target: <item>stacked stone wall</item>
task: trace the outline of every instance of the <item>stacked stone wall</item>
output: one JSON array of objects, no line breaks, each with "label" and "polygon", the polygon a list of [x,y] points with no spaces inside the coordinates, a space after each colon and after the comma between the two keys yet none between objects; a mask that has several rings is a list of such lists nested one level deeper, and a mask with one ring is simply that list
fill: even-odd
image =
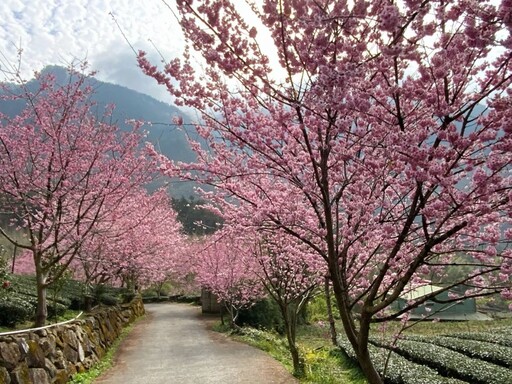
[{"label": "stacked stone wall", "polygon": [[83,318],[67,323],[10,335],[0,335],[0,384],[62,384],[66,383],[74,373],[86,371],[102,358],[108,349],[119,336],[123,328],[140,316],[144,315],[144,307],[141,299],[137,298],[129,304],[99,309]]}]

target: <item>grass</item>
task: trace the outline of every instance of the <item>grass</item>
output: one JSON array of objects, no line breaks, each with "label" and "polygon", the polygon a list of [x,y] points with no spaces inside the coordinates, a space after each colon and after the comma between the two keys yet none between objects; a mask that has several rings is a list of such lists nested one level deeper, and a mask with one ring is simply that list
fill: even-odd
[{"label": "grass", "polygon": [[[315,325],[308,325],[299,327],[297,339],[300,350],[305,361],[306,371],[306,376],[299,381],[304,384],[363,384],[367,383],[358,367],[344,356],[339,349],[329,344],[328,330]],[[283,336],[273,332],[244,327],[241,332],[234,332],[226,325],[217,324],[213,325],[213,330],[229,334],[234,338],[264,351],[281,363],[291,372],[293,372],[292,363],[286,340]]]},{"label": "grass", "polygon": [[[319,325],[315,324],[299,326],[297,338],[299,347],[305,360],[306,370],[306,377],[299,380],[303,384],[363,384],[367,383],[358,366],[350,360],[337,348],[331,345],[328,327]],[[232,332],[228,325],[222,325],[218,323],[212,328],[218,332],[226,332],[236,339],[263,350],[280,362],[292,373],[292,365],[285,338],[274,332],[257,330],[250,328],[242,328],[242,332]],[[500,319],[489,321],[445,322],[421,322],[408,329],[403,333],[410,334],[431,336],[445,334],[451,334],[459,332],[483,332],[512,325],[512,319]],[[373,326],[372,335],[383,334],[388,337],[394,335],[401,327],[400,322],[390,322],[384,326],[378,325]],[[338,324],[338,332],[342,332],[341,324]]]},{"label": "grass", "polygon": [[75,374],[68,383],[73,384],[90,384],[101,375],[113,366],[114,358],[118,350],[121,343],[129,334],[132,330],[135,324],[146,316],[142,316],[131,324],[122,330],[120,336],[116,339],[103,358],[96,364],[87,371],[82,373]]},{"label": "grass", "polygon": [[300,326],[298,330],[297,340],[305,358],[306,370],[306,377],[301,379],[301,383],[314,384],[363,384],[367,383],[358,366],[344,356],[339,349],[331,344],[328,327],[313,324],[309,325]]}]

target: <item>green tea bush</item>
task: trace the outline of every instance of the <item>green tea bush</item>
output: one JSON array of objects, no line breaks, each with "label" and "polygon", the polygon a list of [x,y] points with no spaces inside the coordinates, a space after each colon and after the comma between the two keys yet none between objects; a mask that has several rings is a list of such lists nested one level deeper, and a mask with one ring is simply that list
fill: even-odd
[{"label": "green tea bush", "polygon": [[55,302],[55,304],[51,299],[47,304],[48,318],[56,318],[56,317],[64,315],[68,307],[59,302]]},{"label": "green tea bush", "polygon": [[241,326],[248,326],[259,329],[274,330],[281,334],[284,332],[284,324],[282,316],[277,303],[271,298],[262,299],[250,308],[241,311],[237,320],[237,324]]},{"label": "green tea bush", "polygon": [[475,333],[467,332],[463,332],[444,335],[447,337],[465,339],[492,343],[498,345],[508,347],[512,347],[512,330],[510,330],[511,333],[489,332],[479,332]]},{"label": "green tea bush", "polygon": [[4,326],[10,327],[14,327],[16,324],[24,322],[32,319],[35,311],[35,307],[32,302],[21,297],[15,294],[10,294],[7,296],[0,297],[0,324]]},{"label": "green tea bush", "polygon": [[411,336],[406,339],[430,343],[445,347],[455,351],[463,353],[465,355],[483,360],[509,368],[512,368],[512,348],[495,344],[488,342],[465,339],[461,339],[452,337],[438,336]]},{"label": "green tea bush", "polygon": [[419,364],[423,364],[436,370],[446,376],[453,377],[475,384],[495,384],[512,383],[512,370],[481,360],[469,357],[456,351],[427,342],[423,342],[410,340],[398,340],[394,349],[398,353],[411,360]]},{"label": "green tea bush", "polygon": [[121,304],[129,303],[136,297],[136,293],[134,292],[124,292],[120,294]]},{"label": "green tea bush", "polygon": [[[407,359],[399,354],[395,353],[384,348],[379,348],[373,345],[369,345],[370,355],[376,369],[383,377],[387,383],[392,384],[462,384],[466,382],[457,379],[440,375],[436,370],[423,365],[418,364]],[[338,344],[348,357],[357,362],[355,353],[351,345],[346,338],[340,336],[338,339]]]},{"label": "green tea bush", "polygon": [[119,302],[117,297],[112,295],[108,293],[103,293],[97,298],[99,302],[100,303],[109,306],[113,306],[118,304]]}]

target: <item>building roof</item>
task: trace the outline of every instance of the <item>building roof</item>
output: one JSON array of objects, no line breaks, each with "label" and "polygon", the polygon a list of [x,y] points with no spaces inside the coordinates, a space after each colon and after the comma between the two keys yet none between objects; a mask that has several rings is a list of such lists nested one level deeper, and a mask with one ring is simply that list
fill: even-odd
[{"label": "building roof", "polygon": [[425,284],[427,285],[420,286],[414,289],[408,291],[402,294],[400,297],[405,300],[414,300],[435,292],[439,291],[443,289],[443,287],[437,286],[430,284]]},{"label": "building roof", "polygon": [[[441,320],[442,321],[487,321],[493,319],[489,316],[481,312],[465,313],[444,313],[441,311],[431,315],[427,319],[424,315],[411,313],[407,319],[414,320],[425,319],[425,321]],[[399,318],[403,318],[402,314]]]}]

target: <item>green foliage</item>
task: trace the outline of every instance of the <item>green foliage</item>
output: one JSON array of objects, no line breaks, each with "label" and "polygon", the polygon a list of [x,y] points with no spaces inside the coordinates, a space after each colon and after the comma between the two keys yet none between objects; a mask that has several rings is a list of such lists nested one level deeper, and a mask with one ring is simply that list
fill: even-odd
[{"label": "green foliage", "polygon": [[344,384],[348,383],[355,384],[359,383],[362,384],[367,382],[358,368],[353,363],[346,359],[339,349],[325,347],[313,348],[315,349],[307,348],[305,351],[306,377],[300,382],[311,384]]},{"label": "green foliage", "polygon": [[53,301],[48,303],[47,308],[48,314],[48,318],[54,319],[56,322],[58,317],[60,317],[64,315],[68,308],[69,307],[58,302],[53,302]]},{"label": "green foliage", "polygon": [[[437,371],[427,366],[413,362],[398,354],[383,348],[379,348],[370,344],[369,347],[371,357],[377,371],[384,376],[386,383],[393,384],[461,384],[466,382],[460,380],[439,375]],[[356,355],[347,339],[343,337],[338,337],[338,343],[343,352],[352,360],[356,361]]]},{"label": "green foliage", "polygon": [[200,305],[201,301],[201,297],[196,295],[180,295],[176,297],[174,301],[181,303],[189,303],[195,305]]},{"label": "green foliage", "polygon": [[293,370],[290,354],[287,342],[283,337],[273,332],[248,327],[244,327],[239,330],[237,337],[241,340],[266,352],[282,363],[291,371]]},{"label": "green foliage", "polygon": [[[0,299],[5,299],[0,304],[0,326],[11,328],[33,319],[37,302],[36,287],[35,277],[26,275],[9,275],[10,286],[3,296],[0,294]],[[60,279],[56,285],[50,285],[48,292],[48,319],[54,322],[58,322],[70,311],[80,311],[84,309],[84,297],[85,287],[83,283],[70,279],[68,275],[65,279]],[[128,300],[134,296],[134,294],[124,289],[115,288],[104,286],[98,286],[93,289],[94,298],[96,303],[101,303],[107,305],[113,305],[118,304],[120,300]],[[6,290],[0,288],[1,292]]]},{"label": "green foliage", "polygon": [[101,284],[94,287],[92,292],[93,300],[96,304],[101,304],[111,306],[119,304],[120,300],[119,298],[122,294],[126,294],[133,291],[123,289],[119,289],[115,288],[105,285]]},{"label": "green foliage", "polygon": [[512,347],[512,327],[507,327],[505,332],[500,332],[499,330],[495,330],[495,332],[482,332],[474,333],[466,332],[456,333],[445,335],[449,337],[464,339],[493,343],[493,345],[509,347]]},{"label": "green foliage", "polygon": [[191,196],[189,199],[184,197],[172,199],[172,205],[177,214],[178,221],[183,225],[183,232],[188,235],[195,235],[200,236],[210,234],[221,228],[223,221],[218,215],[203,207],[207,203],[202,200],[198,200]]},{"label": "green foliage", "polygon": [[274,299],[268,297],[262,300],[261,300],[251,307],[240,311],[239,316],[236,323],[241,326],[248,326],[259,329],[263,329],[276,331],[282,334],[284,331],[284,324],[282,316],[278,306]]},{"label": "green foliage", "polygon": [[0,324],[5,325],[9,327],[13,327],[17,324],[30,320],[34,316],[35,306],[33,302],[14,293],[12,293],[7,296],[0,297]]},{"label": "green foliage", "polygon": [[118,304],[119,302],[117,297],[112,295],[108,293],[101,293],[97,298],[98,302],[105,305],[109,306],[113,306]]},{"label": "green foliage", "polygon": [[6,279],[8,276],[7,265],[7,261],[5,255],[5,249],[4,247],[0,245],[0,281]]},{"label": "green foliage", "polygon": [[0,298],[8,293],[12,288],[11,286],[11,282],[9,278],[9,274],[7,271],[7,265],[6,261],[3,256],[2,251],[4,249],[0,249]]},{"label": "green foliage", "polygon": [[[321,321],[328,321],[327,312],[328,314],[326,298],[324,294],[320,294],[312,298],[308,303],[306,307],[306,319],[308,323],[313,323]],[[339,312],[335,304],[332,309],[334,318],[339,320]]]},{"label": "green foliage", "polygon": [[120,299],[122,304],[129,303],[136,297],[136,293],[134,292],[122,292],[120,295]]},{"label": "green foliage", "polygon": [[512,368],[512,348],[502,346],[487,342],[441,336],[428,337],[424,336],[411,336],[406,339],[423,342],[430,343],[456,351],[473,358],[477,358],[483,360],[509,368]]}]

